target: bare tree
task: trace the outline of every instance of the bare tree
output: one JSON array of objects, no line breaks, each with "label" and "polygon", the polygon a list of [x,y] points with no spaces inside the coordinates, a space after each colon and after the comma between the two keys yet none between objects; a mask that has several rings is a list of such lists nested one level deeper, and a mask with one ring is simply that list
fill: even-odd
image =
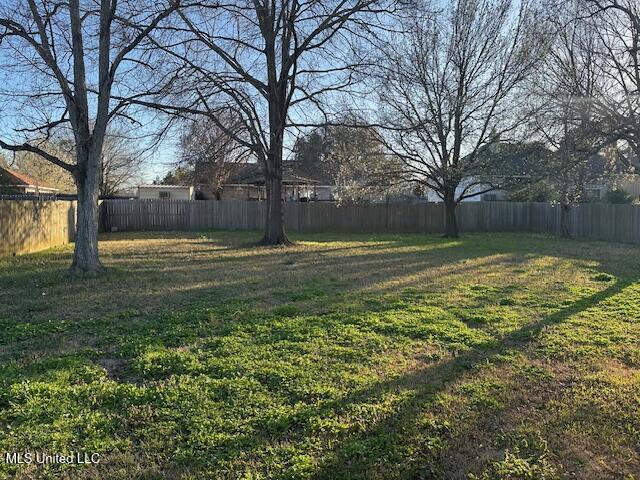
[{"label": "bare tree", "polygon": [[[223,4],[203,2],[191,8],[180,9],[182,28],[172,30],[183,35],[163,47],[176,62],[176,69],[173,99],[166,98],[154,102],[142,101],[137,103],[174,113],[205,115],[225,131],[220,115],[231,110],[243,121],[248,136],[239,136],[226,130],[233,139],[251,151],[262,167],[266,182],[267,201],[265,230],[262,244],[273,245],[289,243],[284,229],[282,195],[283,154],[287,129],[299,121],[291,119],[296,115],[307,115],[310,110],[318,109],[323,99],[354,86],[357,71],[367,64],[368,58],[353,54],[355,50],[382,20],[378,16],[388,11],[383,3],[394,4],[388,0],[243,0]],[[179,107],[175,98],[182,98]]]},{"label": "bare tree", "polygon": [[380,121],[385,127],[385,145],[403,162],[402,173],[408,181],[417,182],[432,190],[444,201],[446,209],[446,237],[458,237],[456,206],[460,201],[491,190],[478,176],[488,171],[490,157],[478,155],[483,149],[511,135],[515,137],[528,118],[523,112],[529,106],[523,88],[525,81],[540,61],[546,43],[541,31],[545,27],[540,2],[503,0],[456,0],[447,6],[427,0],[418,2],[404,25],[405,35],[393,37],[380,76]]},{"label": "bare tree", "polygon": [[100,162],[102,170],[100,180],[99,193],[103,196],[108,196],[115,195],[126,189],[133,187],[136,181],[141,177],[143,165],[145,161],[145,153],[138,145],[136,139],[122,133],[115,131],[107,133],[104,143]]},{"label": "bare tree", "polygon": [[[14,156],[11,167],[41,182],[43,186],[55,188],[64,193],[73,193],[75,190],[75,184],[72,175],[68,172],[45,160],[40,156],[34,153],[28,152],[16,152]],[[45,146],[49,152],[55,152],[55,155],[69,163],[74,163],[73,156],[68,154],[63,145],[55,145],[49,144]]]},{"label": "bare tree", "polygon": [[[108,125],[116,118],[128,117],[124,102],[111,102],[116,92],[120,97],[134,95],[134,89],[140,86],[140,70],[151,70],[153,50],[143,50],[152,31],[179,6],[178,0],[126,2],[114,0],[70,1],[42,0],[7,1],[0,8],[0,36],[3,73],[5,77],[2,90],[5,107],[12,106],[21,117],[21,125],[14,133],[0,141],[0,147],[8,150],[32,152],[73,175],[78,194],[77,232],[71,272],[95,272],[102,269],[98,251],[98,201],[103,147]],[[57,137],[60,131],[74,139],[75,163],[69,163],[48,150],[42,141]],[[131,85],[122,80],[131,79]]]},{"label": "bare tree", "polygon": [[601,125],[606,127],[605,143],[609,144],[621,140],[627,142],[634,151],[636,158],[640,158],[640,5],[637,0],[582,0],[579,4],[585,12],[582,16],[588,18],[581,20],[592,27],[592,34],[599,39],[598,49],[593,51],[592,55],[598,58],[602,72],[607,81],[606,87],[593,102]]},{"label": "bare tree", "polygon": [[[181,157],[178,165],[187,167],[193,170],[194,180],[209,187],[216,199],[220,200],[223,192],[223,187],[237,165],[248,161],[250,154],[246,147],[238,143],[234,138],[241,136],[244,129],[244,122],[231,113],[226,116],[219,115],[216,123],[207,117],[197,117],[189,121],[181,138]],[[224,129],[219,127],[218,123],[224,123]],[[233,137],[225,132],[233,132]]]},{"label": "bare tree", "polygon": [[574,205],[587,199],[586,187],[610,170],[611,165],[598,155],[601,148],[617,139],[616,127],[612,129],[609,122],[602,121],[603,105],[611,84],[606,74],[607,60],[601,55],[605,47],[593,17],[584,17],[583,0],[576,0],[564,4],[554,20],[555,30],[554,39],[541,67],[533,78],[532,92],[538,100],[541,106],[536,115],[537,130],[552,151],[541,167],[546,173],[548,184],[552,186],[554,200],[559,203],[561,210],[561,236],[568,237],[570,233],[569,224],[569,214]]}]

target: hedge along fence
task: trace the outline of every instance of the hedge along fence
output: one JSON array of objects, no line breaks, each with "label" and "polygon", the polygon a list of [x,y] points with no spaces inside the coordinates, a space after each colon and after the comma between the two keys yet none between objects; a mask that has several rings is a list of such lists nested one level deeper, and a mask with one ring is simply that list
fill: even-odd
[{"label": "hedge along fence", "polygon": [[33,252],[73,242],[75,235],[76,202],[62,201],[6,200],[0,200],[0,255],[13,255]]},{"label": "hedge along fence", "polygon": [[[231,201],[114,200],[105,200],[101,207],[102,228],[108,231],[184,230],[228,229],[243,230],[261,230],[264,226],[265,204],[261,202]],[[331,203],[285,203],[284,215],[286,229],[299,232],[440,233],[444,232],[444,206],[440,203],[414,204],[376,204],[337,206]],[[560,206],[541,203],[493,202],[468,202],[459,204],[457,211],[460,232],[523,231],[556,234],[560,232]],[[640,205],[583,204],[571,210],[569,220],[571,233],[576,236],[611,241],[640,244]]]}]

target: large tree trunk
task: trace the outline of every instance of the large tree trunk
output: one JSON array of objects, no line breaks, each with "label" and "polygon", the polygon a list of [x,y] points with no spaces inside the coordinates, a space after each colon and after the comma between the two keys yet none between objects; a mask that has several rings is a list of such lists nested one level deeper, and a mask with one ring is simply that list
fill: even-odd
[{"label": "large tree trunk", "polygon": [[270,132],[270,146],[263,167],[267,197],[266,202],[267,203],[264,236],[260,243],[264,245],[287,245],[291,243],[286,235],[284,224],[284,215],[282,195],[282,171],[283,149],[283,139],[286,122],[286,110],[281,103],[286,95],[283,84],[278,86],[277,93],[269,104]]},{"label": "large tree trunk", "polygon": [[445,238],[458,238],[459,234],[456,213],[457,202],[455,200],[453,193],[449,193],[445,195],[444,206],[445,204]]},{"label": "large tree trunk", "polygon": [[570,219],[571,205],[563,203],[560,207],[560,236],[563,238],[571,238],[570,223]]},{"label": "large tree trunk", "polygon": [[102,271],[103,267],[99,259],[98,243],[99,213],[98,205],[100,177],[95,158],[88,158],[84,163],[85,168],[76,171],[76,181],[78,200],[75,246],[73,260],[70,270],[72,274],[95,273]]},{"label": "large tree trunk", "polygon": [[266,175],[266,189],[267,197],[266,202],[267,206],[266,210],[265,227],[264,235],[260,243],[263,245],[288,245],[291,243],[287,237],[284,225],[284,214],[282,198],[282,181],[281,176],[276,174],[271,176]]}]

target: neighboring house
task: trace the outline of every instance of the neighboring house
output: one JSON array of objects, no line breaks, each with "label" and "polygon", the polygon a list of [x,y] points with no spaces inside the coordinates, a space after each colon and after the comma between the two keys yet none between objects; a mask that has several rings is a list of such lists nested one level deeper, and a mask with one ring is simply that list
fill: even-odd
[{"label": "neighboring house", "polygon": [[[608,192],[615,189],[619,189],[624,191],[631,195],[636,200],[640,198],[640,175],[636,174],[621,174],[611,173],[605,175],[594,181],[587,184],[584,188],[587,198],[594,201],[605,199]],[[497,189],[466,200],[464,201],[509,201],[509,193],[505,190]],[[484,188],[484,186],[475,186],[476,190]],[[441,200],[432,200],[436,202]]]},{"label": "neighboring house", "polygon": [[[253,163],[235,164],[227,182],[223,186],[221,199],[229,199],[261,201],[266,199],[265,179],[260,165]],[[309,201],[332,200],[335,187],[328,185],[322,185],[320,180],[301,175],[292,168],[291,162],[285,162],[282,181],[283,189],[282,197],[284,201]],[[211,190],[204,186],[198,186],[198,193],[201,198],[212,198]]]},{"label": "neighboring house", "polygon": [[294,175],[303,178],[309,179],[313,181],[312,188],[308,189],[307,194],[308,199],[312,201],[337,201],[340,189],[330,174],[329,175],[325,168],[320,167],[313,169],[305,168],[300,162],[291,160],[283,163],[285,174]]},{"label": "neighboring house", "polygon": [[[469,186],[470,184],[478,182],[474,177],[469,177],[462,180],[459,186],[456,188],[455,197],[458,199],[463,192],[467,195],[475,195],[461,200],[464,202],[495,201],[502,201],[507,200],[507,193],[502,190],[490,190],[491,186],[489,184],[479,183]],[[443,201],[434,190],[427,190],[425,194],[425,198],[427,202],[434,202],[438,203]]]},{"label": "neighboring house", "polygon": [[[530,180],[529,170],[551,151],[538,142],[520,144],[508,142],[499,142],[494,144],[482,147],[477,153],[476,162],[480,165],[485,165],[484,171],[480,171],[475,175],[470,175],[462,179],[455,193],[456,200],[464,193],[466,197],[461,201],[466,202],[493,201],[507,201],[509,196],[507,191],[493,187],[499,185],[513,185]],[[441,198],[432,190],[428,190],[425,195],[428,202],[442,202]],[[466,162],[468,157],[463,157],[462,161]]]},{"label": "neighboring house", "polygon": [[628,193],[636,200],[640,198],[640,175],[636,174],[614,174],[616,173],[604,176],[597,181],[591,183],[584,188],[589,199],[600,200],[604,199],[609,191],[616,189],[622,190]]},{"label": "neighboring house", "polygon": [[[501,163],[493,167],[492,172],[482,177],[487,183],[480,183],[469,188],[468,193],[479,192],[477,196],[466,199],[463,201],[508,201],[510,197],[508,187],[485,192],[492,185],[511,185],[516,188],[522,182],[526,183],[530,177],[527,172],[541,159],[552,152],[541,145],[535,143],[519,145],[503,143],[494,146],[481,154],[488,155],[498,155],[502,158]],[[639,171],[638,162],[633,158],[614,158],[614,150],[604,150],[599,154],[593,155],[589,162],[590,177],[598,179],[590,182],[584,187],[588,198],[592,200],[601,200],[605,198],[607,193],[614,189],[622,189],[636,199],[640,198],[640,175],[632,172]],[[466,186],[479,180],[473,177],[467,177],[461,182],[461,186],[456,191],[456,197],[460,194]],[[434,192],[427,192],[428,201],[441,201]]]},{"label": "neighboring house", "polygon": [[47,186],[28,176],[5,167],[0,167],[0,194],[58,194],[58,189]]},{"label": "neighboring house", "polygon": [[[342,194],[351,187],[337,185],[330,174],[322,167],[306,167],[298,161],[290,160],[283,162],[282,197],[283,201],[293,202],[322,201],[339,201]],[[230,170],[229,177],[222,187],[219,198],[223,200],[229,199],[259,201],[266,200],[265,180],[261,166],[257,163],[235,163]],[[218,198],[211,186],[204,184],[197,185],[196,198],[208,200]],[[391,197],[381,194],[365,194],[363,200],[374,203],[391,201]]]},{"label": "neighboring house", "polygon": [[195,190],[193,186],[171,185],[139,185],[138,190],[137,199],[150,199],[173,200],[195,200]]}]

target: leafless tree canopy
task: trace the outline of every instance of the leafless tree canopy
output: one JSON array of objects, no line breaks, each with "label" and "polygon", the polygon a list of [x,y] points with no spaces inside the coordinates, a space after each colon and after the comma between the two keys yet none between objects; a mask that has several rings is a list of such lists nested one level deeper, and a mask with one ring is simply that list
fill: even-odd
[{"label": "leafless tree canopy", "polygon": [[[223,187],[237,165],[249,161],[251,157],[249,150],[234,139],[241,135],[245,125],[237,116],[230,112],[226,115],[218,115],[215,122],[208,117],[196,117],[185,124],[184,131],[181,137],[181,153],[178,165],[192,170],[195,183],[208,188],[217,200],[221,198]],[[219,122],[224,125],[224,129],[218,127]],[[233,131],[233,135],[226,133]]]},{"label": "leafless tree canopy", "polygon": [[[6,0],[0,7],[0,105],[5,113],[0,122],[0,148],[36,154],[73,175],[79,195],[78,228],[74,266],[79,271],[100,269],[97,246],[97,192],[112,192],[122,173],[136,166],[137,155],[111,155],[106,133],[112,128],[129,138],[152,124],[161,135],[171,131],[153,123],[158,114],[192,122],[181,145],[186,163],[210,166],[213,190],[220,188],[229,159],[250,157],[262,166],[267,188],[265,244],[287,244],[281,199],[284,150],[293,145],[292,129],[331,124],[346,107],[376,112],[369,125],[342,125],[346,128],[370,128],[387,150],[387,176],[419,184],[436,192],[447,206],[447,235],[457,236],[455,210],[457,203],[497,186],[492,148],[499,143],[533,137],[554,152],[553,167],[565,175],[563,203],[575,202],[580,168],[594,151],[621,143],[640,157],[640,8],[636,0],[456,0],[448,3],[436,0],[243,0],[218,2],[190,0]],[[72,137],[73,159],[64,158],[48,147]]]},{"label": "leafless tree canopy", "polygon": [[555,199],[562,205],[563,231],[568,232],[566,221],[568,211],[571,205],[583,199],[586,185],[595,179],[595,170],[591,168],[591,161],[604,137],[602,133],[603,125],[598,122],[594,99],[601,97],[607,86],[602,73],[606,63],[597,53],[603,46],[596,32],[596,25],[593,18],[585,17],[581,1],[568,2],[553,20],[555,35],[543,62],[531,85],[532,94],[539,105],[535,115],[537,131],[552,151],[540,166],[542,170],[555,172],[552,178],[547,182],[553,189]]},{"label": "leafless tree canopy", "polygon": [[[33,152],[22,152],[14,152],[8,165],[12,169],[25,174],[39,182],[39,185],[55,188],[62,193],[75,193],[75,183],[72,175],[68,172],[45,160],[40,156]],[[47,151],[54,152],[56,156],[63,159],[69,163],[73,163],[74,159],[73,154],[69,154],[67,147],[64,143],[46,145]]]},{"label": "leafless tree canopy", "polygon": [[[156,102],[140,101],[135,102],[174,113],[206,115],[236,142],[250,151],[262,165],[267,185],[268,208],[264,244],[288,243],[282,222],[281,188],[283,151],[288,128],[316,114],[322,114],[328,98],[354,87],[358,73],[363,71],[368,59],[359,47],[373,31],[372,25],[384,23],[384,16],[389,10],[386,0],[337,0],[323,1],[271,0],[253,1],[244,0],[230,3],[203,2],[178,10],[180,19],[171,29],[171,42],[157,46],[168,54],[167,62],[173,62],[175,72],[171,88],[159,91]],[[231,131],[220,119],[231,110],[244,123],[243,136]]]},{"label": "leafless tree canopy", "polygon": [[[587,186],[601,179],[603,174],[621,168],[612,161],[612,149],[620,147],[620,142],[625,142],[633,149],[637,148],[638,95],[636,46],[638,38],[633,20],[637,13],[637,6],[632,2],[577,0],[562,3],[552,21],[553,40],[541,66],[530,85],[529,94],[540,105],[535,114],[537,132],[552,152],[540,166],[547,174],[546,184],[551,188],[553,199],[561,205],[563,233],[569,235],[568,212],[574,204],[587,200]],[[605,149],[607,154],[600,154]]]},{"label": "leafless tree canopy", "polygon": [[[177,9],[179,3],[173,0],[165,2],[104,0],[98,1],[25,0],[4,2],[0,8],[0,35],[3,87],[0,91],[4,110],[12,112],[10,120],[1,126],[0,147],[10,150],[32,152],[73,174],[78,192],[77,236],[72,270],[81,272],[101,270],[97,242],[97,204],[101,172],[100,161],[108,125],[117,118],[131,119],[126,101],[113,102],[114,94],[122,99],[137,95],[142,87],[141,78],[153,68],[154,50],[149,48],[151,33]],[[46,142],[59,136],[74,138],[75,162],[68,162],[46,149]]]},{"label": "leafless tree canopy", "polygon": [[589,48],[592,56],[598,65],[602,86],[598,94],[593,97],[594,108],[601,124],[606,126],[608,137],[604,140],[609,143],[618,139],[625,141],[633,148],[636,156],[640,156],[640,6],[636,0],[583,0],[577,4],[583,16],[588,13],[588,18],[580,21],[591,28],[590,33],[594,38],[594,48]]},{"label": "leafless tree canopy", "polygon": [[487,165],[479,161],[478,153],[485,147],[517,131],[528,119],[522,112],[529,106],[521,88],[544,53],[543,20],[535,2],[517,2],[509,0],[459,0],[443,7],[440,2],[420,1],[404,23],[405,34],[400,37],[394,36],[389,46],[387,62],[382,66],[380,90],[381,120],[387,132],[385,136],[388,148],[404,161],[402,172],[408,180],[421,182],[440,196],[448,206],[448,235],[457,236],[454,211],[456,203],[480,192],[471,190],[475,182],[469,182],[460,190],[461,180],[487,171]]},{"label": "leafless tree canopy", "polygon": [[147,160],[145,152],[138,146],[136,139],[132,139],[122,132],[116,131],[108,133],[105,139],[101,159],[100,161],[102,170],[100,178],[100,185],[99,189],[100,195],[107,196],[111,196],[121,194],[125,191],[130,190],[139,182],[142,176],[142,170],[146,160]]}]

